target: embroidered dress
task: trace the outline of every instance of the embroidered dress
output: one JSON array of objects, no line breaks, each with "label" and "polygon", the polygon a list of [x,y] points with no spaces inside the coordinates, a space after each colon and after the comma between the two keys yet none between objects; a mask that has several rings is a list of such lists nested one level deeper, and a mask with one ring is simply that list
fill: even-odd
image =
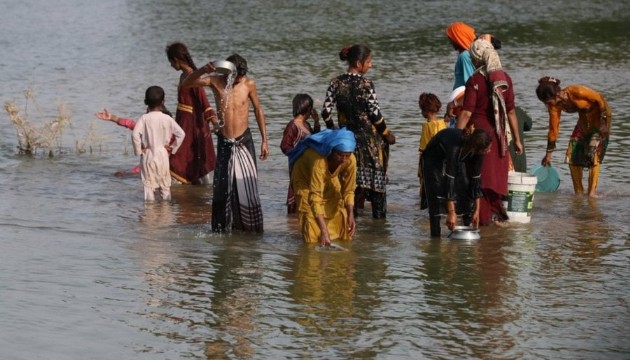
[{"label": "embroidered dress", "polygon": [[171,157],[171,175],[176,179],[184,184],[199,183],[209,183],[207,176],[215,168],[216,158],[213,141],[210,131],[209,124],[210,118],[216,117],[216,113],[210,105],[205,92],[203,88],[184,88],[178,87],[178,104],[175,119],[187,135],[179,151]]},{"label": "embroidered dress", "polygon": [[263,232],[263,215],[257,185],[257,170],[254,145],[250,129],[248,128],[243,135],[233,139],[229,139],[220,134],[218,136],[218,161],[214,176],[214,187],[212,203],[212,229],[216,232],[224,232],[236,229],[253,232]]},{"label": "embroidered dress", "polygon": [[[501,221],[506,219],[505,209],[502,204],[502,197],[507,196],[508,186],[508,174],[510,163],[510,157],[507,149],[506,130],[510,128],[502,122],[497,120],[494,115],[494,105],[493,100],[494,90],[481,72],[477,72],[467,81],[463,109],[472,112],[469,124],[473,125],[475,129],[484,129],[492,138],[491,150],[485,157],[482,168],[482,187],[485,196],[481,199],[480,214],[480,225],[489,225],[493,220],[493,216],[497,216]],[[514,96],[512,82],[508,74],[504,73],[504,82],[502,94],[503,107],[506,114],[514,108]]]},{"label": "embroidered dress", "polygon": [[[366,196],[372,203],[373,217],[385,217],[386,209],[386,200],[385,196],[387,179],[386,174],[389,151],[389,146],[382,137],[388,130],[380,109],[373,82],[360,74],[346,73],[333,79],[329,85],[323,107],[322,116],[328,128],[333,128],[332,113],[336,105],[339,127],[345,127],[354,133],[356,141],[356,149],[354,153],[357,161],[357,196],[360,190],[367,192]],[[357,202],[357,206],[361,207],[360,198]]]}]

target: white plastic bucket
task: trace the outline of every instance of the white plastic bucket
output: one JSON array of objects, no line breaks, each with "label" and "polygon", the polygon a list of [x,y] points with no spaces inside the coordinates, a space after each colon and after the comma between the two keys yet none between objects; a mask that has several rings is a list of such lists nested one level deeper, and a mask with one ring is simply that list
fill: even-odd
[{"label": "white plastic bucket", "polygon": [[518,172],[510,172],[508,175],[507,213],[511,222],[528,223],[531,221],[531,215],[533,207],[534,195],[536,189],[537,177],[531,174]]}]

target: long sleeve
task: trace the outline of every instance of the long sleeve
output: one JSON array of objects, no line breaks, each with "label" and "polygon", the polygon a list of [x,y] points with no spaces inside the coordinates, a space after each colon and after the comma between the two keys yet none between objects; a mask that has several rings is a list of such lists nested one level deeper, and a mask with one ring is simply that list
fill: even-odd
[{"label": "long sleeve", "polygon": [[321,158],[314,161],[311,173],[309,192],[309,204],[314,215],[324,215],[324,200],[325,180],[327,169],[326,158]]},{"label": "long sleeve", "polygon": [[335,106],[335,94],[337,90],[337,82],[334,78],[330,83],[326,93],[326,98],[323,104],[323,108],[321,114],[322,119],[325,123],[327,128],[332,129],[334,128],[334,122],[332,119],[332,113]]},{"label": "long sleeve", "polygon": [[140,118],[136,123],[134,128],[132,132],[132,142],[134,150],[134,154],[137,156],[142,155],[142,139],[144,128],[144,124],[145,122],[144,118]]},{"label": "long sleeve", "polygon": [[283,133],[283,137],[280,146],[282,152],[286,155],[292,150],[293,150],[299,141],[300,134],[299,130],[295,124],[291,121],[286,127]]},{"label": "long sleeve", "polygon": [[378,133],[382,135],[386,135],[387,131],[387,126],[384,120],[377,97],[375,88],[373,82],[369,81],[369,91],[367,99],[368,101],[368,108],[369,112],[368,115],[371,122],[375,127]]},{"label": "long sleeve", "polygon": [[341,189],[341,193],[344,200],[344,205],[354,205],[354,200],[356,185],[356,176],[357,170],[356,159],[353,153],[350,157],[349,163],[344,171],[340,175]]},{"label": "long sleeve", "polygon": [[194,88],[197,93],[197,97],[203,110],[203,119],[208,122],[217,121],[217,114],[210,104],[204,89],[201,87],[197,87],[199,88]]},{"label": "long sleeve", "polygon": [[117,125],[124,127],[128,129],[132,130],[135,128],[136,122],[135,120],[128,118],[118,118],[117,122],[116,120]]},{"label": "long sleeve", "polygon": [[484,159],[484,155],[474,155],[471,161],[472,165],[472,168],[470,172],[469,187],[470,196],[474,199],[479,198],[484,196],[483,192],[481,188],[481,175],[482,167]]},{"label": "long sleeve", "polygon": [[547,150],[555,150],[556,146],[556,143],[559,131],[559,125],[561,114],[561,108],[557,106],[548,106],[549,119],[548,142],[547,146]]},{"label": "long sleeve", "polygon": [[458,159],[460,147],[458,146],[450,146],[446,149],[446,167],[445,172],[447,191],[446,195],[448,200],[455,200],[456,197],[455,178],[458,172]]}]

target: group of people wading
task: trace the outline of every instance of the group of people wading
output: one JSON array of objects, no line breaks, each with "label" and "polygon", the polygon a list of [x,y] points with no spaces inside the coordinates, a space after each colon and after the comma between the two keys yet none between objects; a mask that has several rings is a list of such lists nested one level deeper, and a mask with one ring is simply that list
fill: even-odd
[{"label": "group of people wading", "polygon": [[[440,218],[445,217],[448,228],[453,229],[461,215],[464,225],[474,226],[504,223],[509,220],[503,202],[508,190],[508,173],[523,155],[522,123],[517,115],[511,78],[502,67],[497,51],[501,46],[499,39],[487,34],[477,37],[473,28],[458,21],[447,28],[446,35],[458,53],[453,90],[444,117],[437,116],[442,104],[433,93],[421,93],[419,100],[420,110],[425,119],[420,144],[419,171],[422,208],[428,208],[431,236],[440,236]],[[389,146],[397,142],[383,118],[373,82],[365,76],[372,66],[372,51],[365,45],[344,46],[338,56],[347,63],[347,71],[330,81],[320,115],[326,129],[321,130],[319,113],[313,108],[313,99],[307,94],[297,94],[293,100],[293,118],[285,127],[280,147],[289,160],[290,183],[287,195],[287,212],[297,214],[303,238],[306,242],[330,245],[332,240],[350,240],[356,232],[356,217],[369,201],[373,218],[381,219],[387,216],[387,198],[386,193]],[[184,43],[168,45],[166,52],[172,67],[182,72],[178,88],[178,102],[175,121],[185,134],[174,149],[170,143],[160,145],[170,151],[170,175],[182,184],[209,184],[209,173],[213,171],[212,229],[217,232],[239,230],[263,232],[263,217],[258,193],[256,154],[248,119],[251,103],[262,139],[259,160],[265,160],[269,154],[264,112],[260,105],[254,80],[247,76],[247,62],[236,53],[227,58],[237,69],[231,90],[229,74],[218,74],[211,62],[197,69]],[[579,112],[579,119],[571,138],[566,155],[576,193],[583,193],[582,174],[584,168],[590,169],[588,195],[595,196],[600,164],[604,157],[610,133],[612,116],[607,103],[600,94],[584,86],[572,85],[562,89],[558,79],[546,77],[540,79],[536,94],[549,110],[549,128],[547,152],[541,163],[549,167],[556,142],[561,112]],[[121,119],[103,110],[97,117],[132,128],[133,120]],[[151,167],[143,164],[141,171],[146,194],[156,185],[147,182]],[[212,90],[218,111],[210,105],[204,89],[207,85]],[[168,113],[162,103],[152,103],[148,111]],[[154,146],[141,136],[140,154]],[[216,157],[212,138],[213,132],[218,140]],[[332,117],[336,110],[337,122]]]}]

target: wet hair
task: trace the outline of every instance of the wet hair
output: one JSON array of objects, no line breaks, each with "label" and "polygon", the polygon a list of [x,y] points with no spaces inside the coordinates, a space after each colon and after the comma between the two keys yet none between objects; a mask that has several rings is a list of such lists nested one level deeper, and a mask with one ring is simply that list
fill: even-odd
[{"label": "wet hair", "polygon": [[151,86],[145,91],[145,96],[144,103],[150,108],[156,108],[161,105],[164,101],[165,96],[164,91],[161,87],[157,86]]},{"label": "wet hair", "polygon": [[248,70],[247,62],[243,57],[236,53],[231,55],[225,60],[232,62],[236,67],[237,71],[237,76],[244,76],[247,74]]},{"label": "wet hair", "polygon": [[546,76],[538,80],[539,84],[536,89],[536,95],[540,101],[545,102],[550,99],[554,98],[562,90],[559,85],[561,80],[548,76]]},{"label": "wet hair", "polygon": [[480,152],[484,150],[492,143],[492,139],[490,135],[483,129],[475,129],[472,133],[465,138],[466,147],[473,149],[476,152]]},{"label": "wet hair", "polygon": [[426,112],[437,113],[440,109],[442,105],[439,99],[435,94],[431,93],[421,93],[418,100],[419,106],[421,110]]},{"label": "wet hair", "polygon": [[313,108],[313,100],[311,96],[307,94],[300,93],[296,95],[293,99],[293,116],[295,117],[299,115],[305,115],[305,116],[309,114]]},{"label": "wet hair", "polygon": [[185,62],[189,66],[194,70],[197,70],[197,68],[193,61],[191,56],[185,44],[178,42],[173,42],[175,43],[168,44],[165,50],[166,50],[167,57],[169,61],[178,60]]},{"label": "wet hair", "polygon": [[349,66],[354,66],[360,62],[364,62],[371,54],[371,49],[365,45],[358,44],[350,46],[345,45],[339,53],[339,58],[343,61],[347,61]]}]

